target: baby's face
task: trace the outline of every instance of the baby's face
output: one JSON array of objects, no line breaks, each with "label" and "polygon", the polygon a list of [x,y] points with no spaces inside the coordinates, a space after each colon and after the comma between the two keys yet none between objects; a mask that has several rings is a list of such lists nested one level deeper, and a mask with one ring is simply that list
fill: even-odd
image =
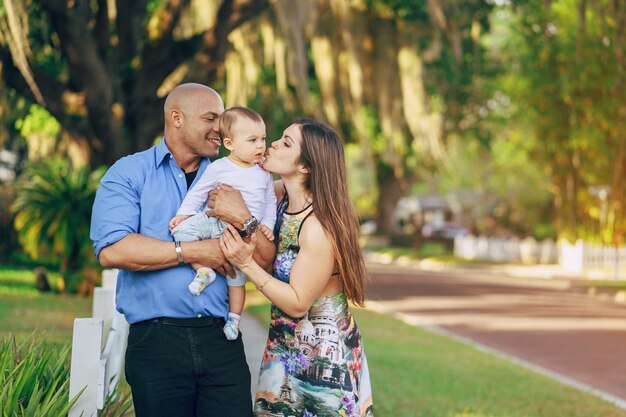
[{"label": "baby's face", "polygon": [[266,147],[266,131],[264,121],[256,122],[246,118],[236,121],[233,131],[231,156],[242,162],[249,164],[255,164],[259,162],[265,153]]}]

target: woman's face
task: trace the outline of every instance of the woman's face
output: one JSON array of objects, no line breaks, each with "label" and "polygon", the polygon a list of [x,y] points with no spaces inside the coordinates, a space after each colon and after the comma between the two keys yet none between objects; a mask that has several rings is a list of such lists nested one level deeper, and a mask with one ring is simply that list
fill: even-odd
[{"label": "woman's face", "polygon": [[283,176],[288,176],[297,173],[299,167],[302,167],[301,160],[301,150],[302,138],[300,125],[296,124],[292,124],[284,131],[282,137],[278,140],[274,141],[268,149],[266,153],[265,160],[262,165],[265,170]]}]

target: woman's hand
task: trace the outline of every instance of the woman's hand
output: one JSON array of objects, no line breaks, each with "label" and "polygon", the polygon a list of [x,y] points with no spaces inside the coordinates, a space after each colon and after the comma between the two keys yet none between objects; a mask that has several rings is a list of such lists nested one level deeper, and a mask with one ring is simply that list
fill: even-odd
[{"label": "woman's hand", "polygon": [[254,263],[253,254],[256,246],[257,238],[256,233],[252,234],[249,243],[246,243],[241,237],[237,231],[232,225],[228,225],[224,231],[220,240],[220,246],[227,259],[233,264],[243,270],[245,267]]}]

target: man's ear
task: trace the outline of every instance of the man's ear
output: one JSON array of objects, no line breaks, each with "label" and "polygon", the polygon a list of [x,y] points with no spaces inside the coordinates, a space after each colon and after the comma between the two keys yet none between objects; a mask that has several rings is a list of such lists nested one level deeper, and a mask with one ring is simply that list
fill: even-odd
[{"label": "man's ear", "polygon": [[170,116],[172,123],[174,127],[179,128],[182,126],[183,118],[183,116],[181,112],[176,109],[172,109],[171,113],[170,111]]},{"label": "man's ear", "polygon": [[233,143],[231,138],[225,137],[223,140],[223,144],[226,149],[230,151],[232,151],[233,147]]}]

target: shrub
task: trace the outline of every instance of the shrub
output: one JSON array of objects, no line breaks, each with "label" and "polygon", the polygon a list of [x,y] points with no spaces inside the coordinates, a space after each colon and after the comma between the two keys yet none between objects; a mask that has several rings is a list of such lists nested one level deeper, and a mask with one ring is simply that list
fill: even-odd
[{"label": "shrub", "polygon": [[[24,341],[18,343],[13,336],[0,340],[0,416],[7,417],[58,417],[67,416],[69,410],[79,397],[82,391],[69,401],[70,348],[68,344],[60,349],[46,343],[36,343],[33,335]],[[132,399],[127,385],[120,386],[108,396],[104,409],[100,415],[104,417],[121,417],[129,415],[132,405]]]},{"label": "shrub", "polygon": [[46,259],[57,256],[60,261],[61,272],[65,279],[71,279],[71,275],[83,267],[87,259],[94,258],[89,237],[89,231],[92,206],[100,179],[104,173],[104,167],[91,172],[87,167],[73,167],[66,159],[51,158],[29,165],[24,171],[15,185],[15,199],[10,210],[15,216],[15,229],[25,252],[34,259]]},{"label": "shrub", "polygon": [[66,415],[78,396],[68,403],[69,389],[69,345],[59,350],[46,344],[36,344],[33,337],[18,344],[12,336],[0,342],[0,415],[10,417],[34,416],[32,417],[57,417]]}]

